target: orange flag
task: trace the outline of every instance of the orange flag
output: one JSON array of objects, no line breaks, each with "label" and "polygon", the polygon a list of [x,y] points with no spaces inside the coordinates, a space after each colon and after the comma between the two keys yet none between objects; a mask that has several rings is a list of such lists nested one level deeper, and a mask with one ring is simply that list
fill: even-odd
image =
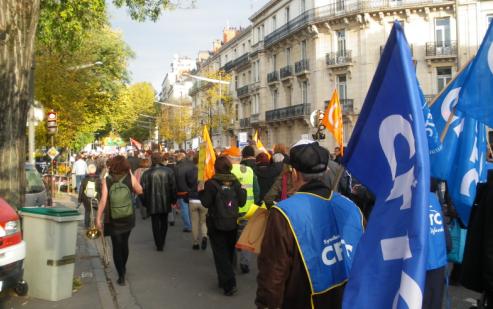
[{"label": "orange flag", "polygon": [[203,180],[205,181],[211,179],[215,173],[214,166],[216,158],[215,152],[208,131],[207,126],[204,126],[203,133],[203,144],[200,150],[199,155],[199,180]]},{"label": "orange flag", "polygon": [[336,141],[339,145],[341,150],[341,156],[343,153],[343,131],[342,110],[338,95],[337,90],[334,90],[332,97],[329,103],[325,112],[321,123],[325,126],[328,131],[332,133]]},{"label": "orange flag", "polygon": [[258,130],[256,130],[254,135],[253,139],[256,143],[256,145],[257,149],[267,154],[267,155],[270,160],[271,156],[267,149],[266,149],[261,141],[258,136]]}]

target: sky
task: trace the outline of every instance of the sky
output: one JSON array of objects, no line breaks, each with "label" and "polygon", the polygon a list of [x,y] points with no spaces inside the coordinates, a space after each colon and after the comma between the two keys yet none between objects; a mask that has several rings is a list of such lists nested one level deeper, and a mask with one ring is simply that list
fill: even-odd
[{"label": "sky", "polygon": [[159,94],[162,81],[169,70],[171,61],[174,55],[187,56],[195,59],[199,50],[210,50],[212,46],[212,41],[217,38],[222,38],[222,31],[228,24],[233,27],[246,27],[250,24],[248,18],[258,9],[268,1],[266,0],[196,0],[195,9],[179,9],[174,11],[164,12],[159,21],[155,22],[150,21],[142,23],[131,20],[125,8],[118,9],[111,5],[109,10],[111,23],[113,28],[122,32],[125,41],[135,53],[135,58],[130,60],[129,67],[133,83],[140,82],[150,82]]}]

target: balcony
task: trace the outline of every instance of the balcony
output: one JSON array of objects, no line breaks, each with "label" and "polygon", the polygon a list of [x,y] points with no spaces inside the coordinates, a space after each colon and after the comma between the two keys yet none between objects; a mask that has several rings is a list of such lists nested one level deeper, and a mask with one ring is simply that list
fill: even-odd
[{"label": "balcony", "polygon": [[343,114],[353,114],[354,112],[354,100],[352,99],[340,99],[340,102]]},{"label": "balcony", "polygon": [[352,15],[383,11],[402,10],[408,8],[414,8],[422,6],[433,7],[441,6],[445,4],[452,5],[456,1],[446,0],[359,0],[337,0],[330,4],[308,10],[299,15],[265,37],[264,43],[265,47],[269,47],[277,43],[287,37],[301,30],[306,28],[306,26]]},{"label": "balcony", "polygon": [[226,72],[230,72],[234,67],[234,61],[232,60],[228,62],[221,68],[221,69]]},{"label": "balcony", "polygon": [[249,60],[249,53],[246,53],[241,56],[233,61],[233,68],[237,69],[247,65],[250,63]]},{"label": "balcony", "polygon": [[307,59],[303,59],[295,63],[295,73],[296,75],[300,75],[305,74],[309,72],[309,60]]},{"label": "balcony", "polygon": [[331,67],[335,67],[346,66],[351,65],[352,61],[352,54],[351,50],[347,50],[343,52],[331,53],[326,54],[326,62],[327,66]]},{"label": "balcony", "polygon": [[280,79],[283,80],[293,76],[293,70],[292,65],[288,65],[280,69]]},{"label": "balcony", "polygon": [[243,97],[249,94],[249,85],[246,85],[242,87],[236,89],[237,95],[238,98]]},{"label": "balcony", "polygon": [[272,110],[266,111],[265,116],[267,122],[272,122],[292,119],[301,118],[309,115],[311,111],[311,106],[307,103],[301,104],[293,106]]},{"label": "balcony", "polygon": [[251,126],[250,123],[250,118],[248,117],[249,118],[240,119],[240,128],[249,128]]},{"label": "balcony", "polygon": [[274,72],[268,73],[267,78],[267,82],[270,83],[274,83],[279,81],[279,76],[277,71],[272,71]]},{"label": "balcony", "polygon": [[427,42],[426,45],[426,57],[429,58],[453,58],[457,57],[457,42],[455,41],[439,41],[437,42]]},{"label": "balcony", "polygon": [[260,122],[260,114],[252,114],[250,118],[250,122],[251,124]]}]

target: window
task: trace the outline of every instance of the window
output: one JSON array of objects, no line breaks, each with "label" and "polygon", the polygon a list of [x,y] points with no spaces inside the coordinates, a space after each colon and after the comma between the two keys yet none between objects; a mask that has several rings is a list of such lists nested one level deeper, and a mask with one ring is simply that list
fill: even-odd
[{"label": "window", "polygon": [[277,28],[277,19],[275,15],[272,17],[272,31],[275,31]]},{"label": "window", "polygon": [[233,59],[237,58],[237,49],[234,49],[234,52]]},{"label": "window", "polygon": [[244,42],[242,45],[242,53],[243,55],[246,51],[246,45]]},{"label": "window", "polygon": [[285,8],[285,17],[286,23],[288,23],[290,19],[290,10],[289,6]]},{"label": "window", "polygon": [[307,81],[303,81],[301,85],[302,102],[300,103],[304,104],[308,103],[308,83]]},{"label": "window", "polygon": [[272,67],[273,69],[271,70],[276,71],[277,69],[277,56],[275,53],[272,57]]},{"label": "window", "polygon": [[278,91],[279,90],[275,89],[272,91],[272,95],[273,107],[275,109],[277,109],[278,103]]},{"label": "window", "polygon": [[437,88],[438,92],[439,92],[446,87],[447,84],[451,81],[452,75],[451,71],[451,67],[437,67]]},{"label": "window", "polygon": [[265,35],[265,27],[263,23],[261,26],[261,40],[263,40]]},{"label": "window", "polygon": [[301,13],[305,12],[306,8],[306,0],[300,0],[300,13]]},{"label": "window", "polygon": [[225,65],[228,61],[228,55],[225,55]]},{"label": "window", "polygon": [[238,104],[236,104],[235,107],[235,120],[238,121],[239,117],[239,111]]},{"label": "window", "polygon": [[302,40],[304,41],[301,41],[301,56],[302,60],[307,59],[307,45],[306,40]]},{"label": "window", "polygon": [[436,46],[437,48],[450,47],[451,41],[450,20],[447,16],[446,18],[436,18],[435,21],[435,38]]},{"label": "window", "polygon": [[255,81],[258,82],[260,81],[260,60],[257,60],[256,63],[255,70],[256,68],[255,75]]},{"label": "window", "polygon": [[246,75],[244,72],[242,75],[242,85],[245,85],[246,83]]},{"label": "window", "polygon": [[337,38],[337,55],[340,56],[345,56],[346,52],[346,35],[345,30],[341,30],[336,32]]},{"label": "window", "polygon": [[343,100],[346,100],[347,96],[347,78],[345,74],[341,74],[343,75],[337,75],[337,88],[339,93],[340,101],[341,99],[341,104],[344,104]]},{"label": "window", "polygon": [[336,0],[336,10],[339,11],[343,11],[345,8],[345,0]]},{"label": "window", "polygon": [[239,87],[238,82],[238,76],[235,76],[235,89],[238,89],[238,85]]},{"label": "window", "polygon": [[285,89],[286,97],[286,106],[292,106],[292,88],[293,87],[289,86],[285,88],[286,90]]},{"label": "window", "polygon": [[289,47],[287,48],[286,49],[286,64],[289,65],[291,64],[291,48]]},{"label": "window", "polygon": [[262,41],[261,32],[261,28],[259,27],[257,27],[257,41]]},{"label": "window", "polygon": [[252,81],[252,76],[251,71],[248,71],[248,83],[251,83]]}]

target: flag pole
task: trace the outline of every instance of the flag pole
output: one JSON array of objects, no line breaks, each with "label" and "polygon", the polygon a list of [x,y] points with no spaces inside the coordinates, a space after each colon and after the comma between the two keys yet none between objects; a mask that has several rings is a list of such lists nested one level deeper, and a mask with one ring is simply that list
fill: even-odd
[{"label": "flag pole", "polygon": [[445,127],[440,136],[440,141],[442,144],[448,131],[450,127],[452,120],[456,113],[456,107],[454,107],[450,115],[449,116],[446,124]]},{"label": "flag pole", "polygon": [[443,87],[443,88],[433,99],[428,105],[429,109],[430,108],[435,104],[437,100],[447,89],[448,85],[452,84],[460,75],[463,71],[470,63],[474,58],[473,56],[472,58],[468,60],[468,61],[456,74],[448,84],[447,82],[447,86]]}]

